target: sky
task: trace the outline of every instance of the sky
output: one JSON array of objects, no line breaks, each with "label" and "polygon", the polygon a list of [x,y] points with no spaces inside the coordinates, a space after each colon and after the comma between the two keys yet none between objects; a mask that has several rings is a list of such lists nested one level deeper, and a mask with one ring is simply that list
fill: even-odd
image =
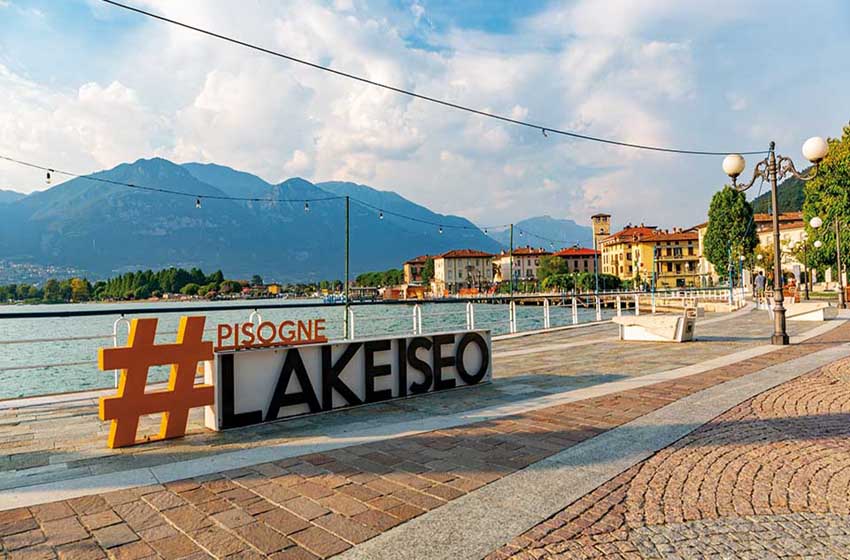
[{"label": "sky", "polygon": [[[544,214],[588,224],[591,213],[610,212],[615,225],[643,222],[665,227],[688,226],[704,221],[711,195],[725,183],[720,157],[675,155],[626,149],[565,138],[449,109],[315,70],[139,16],[94,0],[0,0],[0,154],[82,174],[157,155],[178,162],[213,162],[251,172],[275,183],[297,175],[312,181],[348,180],[395,192],[437,211],[462,215],[479,224],[502,224]],[[778,152],[803,163],[799,146],[810,136],[837,136],[850,118],[850,4],[844,0],[688,0],[580,0],[556,2],[392,0],[206,0],[126,0],[137,7],[391,85],[546,126],[636,143],[721,152],[760,150],[775,140]],[[0,161],[0,187],[26,192],[47,188],[42,173]],[[747,175],[757,159],[749,155]]]}]

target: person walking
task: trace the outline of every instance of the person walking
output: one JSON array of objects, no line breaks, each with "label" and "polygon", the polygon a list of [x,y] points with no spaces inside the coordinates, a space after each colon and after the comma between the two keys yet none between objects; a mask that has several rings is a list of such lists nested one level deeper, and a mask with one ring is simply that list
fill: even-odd
[{"label": "person walking", "polygon": [[766,279],[762,271],[759,271],[754,279],[755,297],[757,304],[761,301],[764,296]]}]

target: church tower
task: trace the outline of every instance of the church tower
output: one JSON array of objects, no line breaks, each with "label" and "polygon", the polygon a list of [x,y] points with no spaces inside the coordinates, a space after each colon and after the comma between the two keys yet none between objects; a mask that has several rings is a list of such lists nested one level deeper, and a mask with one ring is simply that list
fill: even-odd
[{"label": "church tower", "polygon": [[593,232],[593,249],[599,251],[600,249],[601,240],[610,235],[611,227],[611,214],[599,213],[592,216],[591,217]]}]

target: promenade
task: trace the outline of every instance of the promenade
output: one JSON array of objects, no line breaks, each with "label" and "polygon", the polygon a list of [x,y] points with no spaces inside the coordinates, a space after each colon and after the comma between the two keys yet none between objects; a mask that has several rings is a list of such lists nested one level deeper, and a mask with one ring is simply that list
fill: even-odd
[{"label": "promenade", "polygon": [[0,402],[0,543],[7,558],[278,558],[535,558],[850,557],[850,461],[847,418],[850,413],[850,326],[841,320],[818,323],[789,323],[793,345],[779,348],[767,345],[772,325],[765,312],[746,310],[729,315],[708,316],[697,323],[697,342],[687,344],[619,343],[610,324],[495,341],[493,384],[222,433],[202,431],[200,410],[193,413],[187,438],[115,451],[103,448],[106,426],[96,419],[96,395]]}]

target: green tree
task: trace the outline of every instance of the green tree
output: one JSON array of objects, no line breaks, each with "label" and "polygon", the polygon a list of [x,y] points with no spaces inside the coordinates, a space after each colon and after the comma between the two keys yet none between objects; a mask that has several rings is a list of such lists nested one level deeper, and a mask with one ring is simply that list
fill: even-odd
[{"label": "green tree", "polygon": [[575,275],[569,274],[551,274],[542,279],[541,285],[544,290],[564,292],[572,290],[574,286]]},{"label": "green tree", "polygon": [[60,287],[60,283],[54,279],[50,279],[45,283],[43,300],[48,303],[55,303],[62,302],[62,296]]},{"label": "green tree", "polygon": [[262,286],[263,284],[263,280],[261,276],[257,274],[254,274],[251,278],[251,285],[254,286]]},{"label": "green tree", "polygon": [[[845,267],[850,260],[848,231],[850,223],[850,131],[849,124],[843,128],[843,133],[841,139],[829,139],[829,153],[821,163],[816,177],[805,184],[805,199],[803,210],[806,226],[810,240],[822,240],[822,248],[811,250],[809,258],[813,268],[835,267],[835,224],[838,220],[841,238],[842,260]],[[813,216],[821,217],[823,224],[818,230],[813,230],[808,223]]]},{"label": "green tree", "polygon": [[433,280],[434,276],[434,258],[427,257],[423,267],[421,276],[422,278],[422,283],[427,285]]},{"label": "green tree", "polygon": [[188,283],[180,289],[180,293],[184,295],[197,295],[199,291],[200,286],[195,283]]},{"label": "green tree", "polygon": [[752,208],[748,202],[744,193],[726,185],[712,197],[708,214],[708,226],[704,241],[704,252],[706,257],[714,266],[719,276],[723,279],[728,274],[730,262],[737,263],[740,256],[749,257],[759,242],[756,234]]},{"label": "green tree", "polygon": [[71,290],[71,300],[78,302],[88,301],[91,297],[91,293],[92,289],[90,284],[85,278],[72,278],[70,282]]},{"label": "green tree", "polygon": [[552,276],[564,275],[569,274],[569,268],[565,259],[554,255],[544,255],[540,260],[537,273],[540,280],[544,281]]}]

